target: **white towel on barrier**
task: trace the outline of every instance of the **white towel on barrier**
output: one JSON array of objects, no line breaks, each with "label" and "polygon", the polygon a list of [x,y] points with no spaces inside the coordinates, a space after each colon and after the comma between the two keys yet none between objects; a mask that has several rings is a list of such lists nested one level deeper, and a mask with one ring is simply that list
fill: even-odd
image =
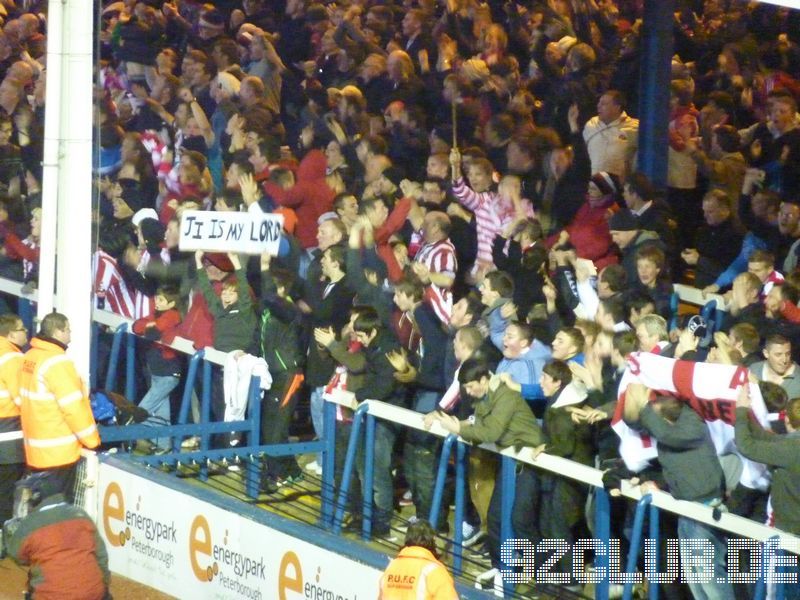
[{"label": "white towel on barrier", "polygon": [[248,395],[251,377],[256,376],[260,378],[260,389],[265,390],[271,389],[272,379],[266,361],[262,358],[236,351],[228,353],[225,363],[223,384],[225,403],[224,421],[235,421],[244,419],[248,401]]}]

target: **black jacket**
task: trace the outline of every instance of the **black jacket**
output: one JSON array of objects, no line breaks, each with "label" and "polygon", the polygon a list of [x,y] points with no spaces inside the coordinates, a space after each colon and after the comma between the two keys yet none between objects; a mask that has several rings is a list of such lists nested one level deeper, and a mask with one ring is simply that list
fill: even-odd
[{"label": "black jacket", "polygon": [[698,252],[700,257],[695,268],[695,286],[701,288],[705,287],[714,283],[718,277],[738,255],[744,235],[741,226],[729,218],[719,225],[713,226],[706,224],[699,227],[696,233],[695,248]]},{"label": "black jacket", "polygon": [[445,376],[445,366],[446,350],[448,342],[448,336],[440,321],[429,304],[422,302],[413,310],[413,315],[421,336],[420,344],[422,351],[416,381],[420,388],[444,393],[449,383]]},{"label": "black jacket", "polygon": [[261,355],[266,361],[271,374],[275,377],[277,373],[293,373],[298,371],[304,363],[305,358],[301,343],[302,333],[302,314],[296,304],[289,299],[280,297],[275,293],[273,281],[268,272],[263,272],[262,277],[262,300],[260,320],[260,343]]},{"label": "black jacket", "polygon": [[363,374],[363,385],[356,393],[356,399],[360,402],[368,399],[377,400],[401,406],[404,402],[404,392],[401,386],[394,378],[394,369],[386,357],[387,353],[399,350],[399,346],[393,335],[388,330],[380,330],[370,345],[364,349],[366,361],[365,370]]},{"label": "black jacket", "polygon": [[344,278],[330,289],[327,295],[324,294],[325,286],[319,291],[319,295],[312,299],[313,303],[309,303],[313,311],[310,320],[311,331],[306,372],[306,381],[309,386],[318,387],[327,384],[334,371],[336,364],[327,352],[319,348],[313,337],[313,328],[320,327],[333,327],[337,337],[348,320],[354,294],[346,285]]}]

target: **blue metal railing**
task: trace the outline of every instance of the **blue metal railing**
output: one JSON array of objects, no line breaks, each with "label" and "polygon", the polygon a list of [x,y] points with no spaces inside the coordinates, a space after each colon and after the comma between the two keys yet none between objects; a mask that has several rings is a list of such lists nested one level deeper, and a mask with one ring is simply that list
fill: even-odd
[{"label": "blue metal railing", "polygon": [[596,600],[609,600],[610,579],[609,574],[610,560],[610,501],[608,492],[603,488],[594,489],[595,495],[595,533],[602,545],[601,551],[597,552],[595,558],[595,572],[600,574],[596,583],[595,592]]},{"label": "blue metal railing", "polygon": [[[652,503],[652,494],[647,494],[638,501],[634,517],[634,522],[630,540],[630,546],[626,566],[626,573],[630,574],[635,572],[641,546],[642,542],[642,535],[645,516],[648,508],[653,509]],[[623,596],[623,600],[631,600],[632,596],[634,581],[628,580],[624,585]],[[658,540],[658,535],[653,536],[653,520],[651,511],[650,527],[651,539]],[[651,590],[657,590],[657,585],[651,586]],[[657,532],[658,521],[655,520],[656,534]],[[658,545],[656,542],[656,552]],[[656,560],[655,564],[657,564],[657,555]],[[655,515],[657,520],[657,512]]]},{"label": "blue metal railing", "polygon": [[340,534],[347,502],[352,475],[357,457],[357,448],[360,436],[362,425],[364,421],[364,416],[368,409],[368,404],[362,404],[355,412],[353,416],[352,427],[347,450],[339,493],[336,505],[332,529],[335,534]]},{"label": "blue metal railing", "polygon": [[458,441],[458,437],[452,434],[445,438],[441,449],[441,453],[434,487],[428,521],[435,526],[439,520],[446,479],[447,470],[453,445]]}]

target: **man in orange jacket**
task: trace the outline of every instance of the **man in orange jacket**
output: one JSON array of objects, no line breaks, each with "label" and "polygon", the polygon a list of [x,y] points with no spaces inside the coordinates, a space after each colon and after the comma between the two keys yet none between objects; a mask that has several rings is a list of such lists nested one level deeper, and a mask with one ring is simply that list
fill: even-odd
[{"label": "man in orange jacket", "polygon": [[101,443],[92,412],[86,388],[73,363],[66,355],[66,350],[71,338],[70,326],[66,316],[55,312],[47,315],[42,321],[40,332],[31,342],[31,349],[24,355],[19,382],[20,407],[26,462],[31,471],[49,471],[62,483],[61,491],[72,501],[76,467],[82,447],[95,448]]},{"label": "man in orange jacket", "polygon": [[23,446],[23,435],[21,430],[18,391],[18,381],[23,355],[21,349],[28,343],[27,330],[18,316],[14,314],[0,315],[0,524],[12,517],[15,483],[23,475],[25,460]]},{"label": "man in orange jacket", "polygon": [[458,595],[455,589],[453,580],[446,567],[438,559],[436,548],[435,531],[428,521],[419,520],[409,526],[406,535],[405,543],[399,554],[389,565],[381,578],[379,600],[458,600]]}]

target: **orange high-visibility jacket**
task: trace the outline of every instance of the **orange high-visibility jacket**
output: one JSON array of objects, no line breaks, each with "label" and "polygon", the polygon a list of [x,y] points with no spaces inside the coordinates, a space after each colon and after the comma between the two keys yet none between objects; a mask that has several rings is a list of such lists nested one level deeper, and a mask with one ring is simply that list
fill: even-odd
[{"label": "orange high-visibility jacket", "polygon": [[399,554],[389,565],[381,578],[379,600],[458,600],[458,595],[455,589],[453,580],[446,567],[434,557],[432,553],[425,548],[417,546],[403,547]]},{"label": "orange high-visibility jacket", "polygon": [[21,444],[22,434],[20,423],[20,416],[18,392],[18,383],[23,354],[17,346],[4,337],[0,337],[0,464],[10,462],[11,455],[21,451],[21,447],[14,453],[11,448],[17,444]]},{"label": "orange high-visibility jacket", "polygon": [[91,409],[89,397],[72,361],[66,356],[64,347],[55,342],[33,337],[30,350],[23,357],[19,383],[20,406],[26,461],[31,468],[44,469],[73,464],[79,459],[81,447],[94,448],[100,444],[100,439]]}]

